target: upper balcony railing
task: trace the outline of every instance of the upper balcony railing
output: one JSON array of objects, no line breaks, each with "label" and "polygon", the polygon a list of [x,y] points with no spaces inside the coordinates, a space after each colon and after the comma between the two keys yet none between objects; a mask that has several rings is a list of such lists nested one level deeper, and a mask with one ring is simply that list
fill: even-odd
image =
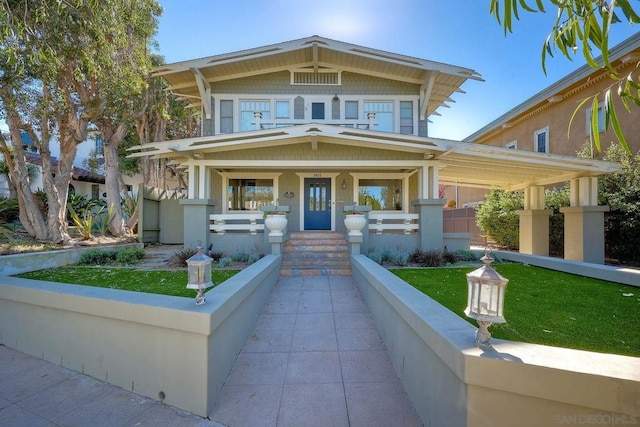
[{"label": "upper balcony railing", "polygon": [[251,124],[255,127],[251,130],[270,129],[281,127],[285,127],[297,125],[302,125],[316,122],[324,124],[344,127],[349,128],[368,130],[374,130],[377,125],[375,122],[375,113],[368,113],[368,120],[346,120],[324,119],[263,119],[261,112],[254,112],[254,120]]}]

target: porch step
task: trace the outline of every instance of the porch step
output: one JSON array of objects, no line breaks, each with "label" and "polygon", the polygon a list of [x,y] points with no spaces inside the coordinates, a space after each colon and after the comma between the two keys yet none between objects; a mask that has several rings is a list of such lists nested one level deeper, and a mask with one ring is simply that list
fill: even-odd
[{"label": "porch step", "polygon": [[281,270],[281,275],[286,276],[345,275],[352,274],[347,242],[342,234],[337,232],[317,231],[291,232],[284,248],[283,260]]}]

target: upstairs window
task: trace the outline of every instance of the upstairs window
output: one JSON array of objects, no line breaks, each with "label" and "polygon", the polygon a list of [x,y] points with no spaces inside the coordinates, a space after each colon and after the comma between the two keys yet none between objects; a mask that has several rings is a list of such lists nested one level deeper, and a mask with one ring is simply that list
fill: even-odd
[{"label": "upstairs window", "polygon": [[375,118],[374,122],[376,125],[372,130],[388,132],[394,132],[394,102],[364,102],[364,120],[368,119],[368,113],[375,113]]},{"label": "upstairs window", "polygon": [[325,104],[321,102],[313,102],[312,105],[312,120],[324,120],[325,118]]},{"label": "upstairs window", "polygon": [[266,100],[259,100],[254,101],[240,101],[240,131],[258,130],[258,127],[256,123],[255,113],[261,113],[260,121],[261,121],[260,129],[264,129],[266,126],[262,123],[271,119],[270,110],[270,102]]},{"label": "upstairs window", "polygon": [[359,116],[358,109],[358,101],[345,101],[345,119],[352,120],[358,120]]},{"label": "upstairs window", "polygon": [[413,101],[400,101],[400,134],[408,134],[410,135],[414,133],[413,126]]},{"label": "upstairs window", "polygon": [[233,133],[233,100],[220,100],[220,133]]},{"label": "upstairs window", "polygon": [[544,153],[549,153],[549,143],[548,136],[549,132],[548,127],[543,128],[534,132],[534,151]]},{"label": "upstairs window", "polygon": [[[604,108],[601,102],[598,107],[597,116],[597,130],[599,134],[605,130],[605,115]],[[586,111],[586,135],[590,137],[592,134],[592,114],[593,110],[590,106]]]}]

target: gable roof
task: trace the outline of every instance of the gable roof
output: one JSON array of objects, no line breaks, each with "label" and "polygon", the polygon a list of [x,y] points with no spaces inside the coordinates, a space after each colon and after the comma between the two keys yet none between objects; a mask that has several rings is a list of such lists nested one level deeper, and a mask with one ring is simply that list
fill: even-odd
[{"label": "gable roof", "polygon": [[[72,173],[72,180],[102,184],[106,183],[104,175],[97,174],[85,169],[73,166]],[[41,167],[42,167],[42,159],[38,153],[26,151],[24,152],[25,160],[29,163]],[[57,158],[51,156],[51,165],[54,172],[57,172],[59,162]]]},{"label": "gable roof", "polygon": [[[492,131],[499,130],[503,125],[512,126],[516,122],[549,106],[556,103],[580,90],[585,86],[591,84],[596,80],[603,79],[609,77],[609,72],[603,68],[595,70],[590,65],[586,64],[541,91],[494,120],[462,140],[466,142],[472,142],[487,137]],[[609,50],[609,60],[615,68],[617,60],[622,65],[626,64],[631,61],[637,62],[640,58],[640,31]],[[601,62],[601,56],[595,60]]]},{"label": "gable roof", "polygon": [[[139,157],[149,156],[172,159],[184,165],[196,164],[219,168],[283,169],[288,168],[339,169],[360,170],[382,169],[386,170],[395,169],[409,170],[424,166],[427,160],[439,165],[439,183],[482,188],[502,188],[508,190],[516,190],[535,185],[546,185],[586,176],[596,176],[621,170],[617,163],[525,151],[432,138],[356,129],[316,123],[303,125],[152,143],[131,147],[129,151],[139,151],[128,156]],[[279,160],[248,160],[241,152],[265,147],[282,146],[302,143],[308,144],[310,152],[316,149],[319,143],[353,146],[418,154],[413,160],[344,160],[337,157],[329,160],[287,159],[283,157]],[[233,160],[216,159],[215,153],[239,151]]]},{"label": "gable roof", "polygon": [[473,70],[448,64],[392,53],[333,40],[314,35],[306,38],[230,53],[164,65],[155,69],[153,75],[163,77],[169,84],[169,89],[178,96],[189,101],[192,106],[200,108],[202,96],[216,82],[262,74],[304,68],[310,68],[316,71],[324,68],[328,68],[406,82],[420,85],[421,97],[429,100],[421,110],[421,116],[427,116],[434,113],[436,109],[452,101],[450,97],[454,92],[464,92],[459,88],[467,79],[482,80],[479,74]]}]

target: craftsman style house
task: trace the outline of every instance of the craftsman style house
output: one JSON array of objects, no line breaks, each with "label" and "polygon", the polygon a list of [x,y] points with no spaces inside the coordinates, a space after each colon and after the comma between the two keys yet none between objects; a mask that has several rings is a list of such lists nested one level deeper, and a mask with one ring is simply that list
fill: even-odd
[{"label": "craftsman style house", "polygon": [[443,232],[443,206],[446,200],[439,198],[439,186],[456,183],[471,187],[525,190],[527,205],[521,221],[525,252],[546,254],[540,231],[546,217],[539,215],[542,186],[571,179],[575,205],[573,220],[585,225],[568,231],[580,249],[567,252],[576,259],[602,262],[602,213],[593,191],[598,175],[619,169],[617,164],[432,138],[428,134],[429,117],[436,114],[468,80],[482,80],[474,70],[312,36],[279,44],[161,66],[154,74],[167,80],[171,91],[201,113],[202,137],[153,143],[133,148],[135,157],[150,156],[172,159],[188,171],[189,185],[186,198],[180,201],[181,211],[171,219],[182,218],[184,245],[224,242],[225,247],[264,247],[267,241],[262,216],[264,210],[288,210],[287,231],[330,230],[345,233],[344,210],[363,210],[367,219],[361,250],[395,248],[422,249],[468,247],[470,236]]}]

